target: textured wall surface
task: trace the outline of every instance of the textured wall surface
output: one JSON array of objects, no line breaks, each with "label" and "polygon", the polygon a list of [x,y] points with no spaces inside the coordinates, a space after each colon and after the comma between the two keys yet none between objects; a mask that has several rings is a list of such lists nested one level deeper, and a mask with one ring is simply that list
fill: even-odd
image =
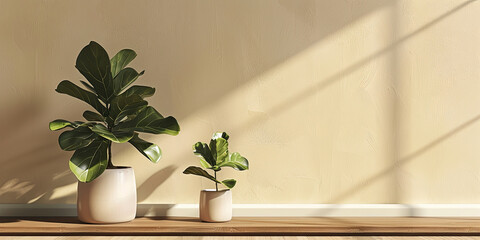
[{"label": "textured wall surface", "polygon": [[121,48],[133,48],[139,55],[132,65],[139,70],[147,70],[137,83],[155,86],[158,93],[148,101],[165,115],[174,115],[178,120],[182,130],[178,136],[144,136],[160,145],[165,155],[159,164],[153,165],[129,145],[114,145],[114,164],[133,166],[136,172],[139,201],[143,203],[197,203],[200,189],[214,187],[210,181],[181,174],[184,168],[199,162],[190,150],[193,142],[208,141],[213,131],[226,131],[231,135],[230,150],[241,152],[250,160],[251,168],[248,172],[221,171],[220,178],[235,178],[239,181],[233,191],[234,203],[479,203],[480,197],[480,1],[444,0],[295,1],[219,0],[196,1],[178,0],[148,1],[0,0],[0,203],[75,203],[77,181],[67,168],[71,152],[62,152],[57,144],[58,134],[48,131],[48,121],[58,118],[80,120],[82,112],[90,107],[74,98],[55,93],[54,88],[63,78],[78,82],[82,77],[74,67],[77,54],[92,39],[104,46],[112,57]]}]

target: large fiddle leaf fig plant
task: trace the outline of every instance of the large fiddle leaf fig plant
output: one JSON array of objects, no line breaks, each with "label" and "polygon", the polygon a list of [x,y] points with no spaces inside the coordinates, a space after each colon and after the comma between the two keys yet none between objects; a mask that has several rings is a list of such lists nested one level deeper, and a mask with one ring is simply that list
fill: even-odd
[{"label": "large fiddle leaf fig plant", "polygon": [[177,135],[181,129],[173,116],[164,117],[152,107],[144,99],[153,95],[156,91],[152,87],[136,85],[130,86],[138,78],[143,75],[144,71],[139,73],[134,69],[126,66],[136,57],[135,51],[128,49],[123,49],[110,59],[104,48],[97,43],[92,41],[82,49],[77,58],[75,66],[88,82],[80,81],[86,89],[80,87],[68,80],[61,81],[57,87],[56,91],[79,99],[90,105],[96,112],[87,110],[82,113],[86,121],[70,121],[59,119],[50,122],[49,126],[50,130],[54,131],[66,128],[71,128],[59,135],[59,146],[66,151],[74,151],[69,163],[70,169],[81,182],[88,182],[92,181],[102,174],[106,168],[114,168],[111,151],[112,143],[123,143],[128,142],[153,163],[157,163],[162,155],[161,150],[158,145],[141,139],[138,132],[161,134]]},{"label": "large fiddle leaf fig plant", "polygon": [[[229,167],[241,171],[249,169],[249,163],[247,159],[236,152],[230,153],[228,149],[228,143],[229,135],[225,132],[217,132],[213,134],[209,144],[198,142],[193,145],[193,151],[200,159],[200,164],[203,168],[194,166],[190,166],[184,170],[183,174],[191,174],[201,176],[211,180],[215,182],[216,190],[217,192],[219,183],[224,185],[230,189],[234,187],[236,183],[236,179],[228,179],[221,181],[217,179],[217,172],[221,170],[222,167]],[[213,176],[202,168],[213,170],[214,174]]]}]

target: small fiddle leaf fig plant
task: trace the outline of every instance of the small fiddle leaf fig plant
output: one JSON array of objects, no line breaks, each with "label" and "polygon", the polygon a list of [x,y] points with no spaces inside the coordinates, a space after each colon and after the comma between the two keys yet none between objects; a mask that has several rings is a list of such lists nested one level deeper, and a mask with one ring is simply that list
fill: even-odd
[{"label": "small fiddle leaf fig plant", "polygon": [[50,122],[49,129],[53,131],[68,128],[72,130],[64,131],[59,137],[59,144],[62,150],[69,151],[75,151],[69,162],[70,169],[81,182],[88,182],[92,181],[102,174],[107,168],[114,168],[111,151],[112,143],[123,143],[128,142],[153,163],[157,163],[163,155],[158,145],[141,139],[138,132],[161,134],[177,135],[181,129],[173,116],[164,117],[152,107],[144,99],[153,95],[156,91],[152,87],[136,85],[130,86],[138,78],[143,75],[145,71],[139,72],[132,68],[127,66],[137,55],[132,49],[122,49],[111,60],[103,47],[93,41],[82,49],[77,58],[75,66],[88,82],[80,81],[86,89],[80,87],[68,80],[63,80],[57,87],[56,91],[79,99],[90,105],[96,112],[87,110],[82,114],[86,121],[70,121],[59,119]]},{"label": "small fiddle leaf fig plant", "polygon": [[[193,145],[193,151],[200,159],[200,164],[203,168],[194,166],[190,166],[184,170],[183,174],[191,174],[201,176],[211,180],[215,182],[216,190],[218,192],[218,184],[221,183],[230,189],[234,187],[237,181],[233,179],[228,179],[221,181],[217,179],[217,172],[221,170],[222,167],[229,167],[241,171],[249,169],[249,163],[247,159],[236,152],[232,153],[228,152],[228,143],[229,135],[225,132],[215,132],[212,137],[209,145],[205,143],[199,142]],[[213,176],[202,168],[213,170],[214,174]]]}]

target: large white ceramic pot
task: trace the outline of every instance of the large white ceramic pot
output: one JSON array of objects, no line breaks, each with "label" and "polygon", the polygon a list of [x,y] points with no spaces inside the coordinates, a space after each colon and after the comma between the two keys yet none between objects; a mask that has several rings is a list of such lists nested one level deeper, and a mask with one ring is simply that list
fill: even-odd
[{"label": "large white ceramic pot", "polygon": [[106,169],[103,174],[91,182],[88,183],[78,182],[78,188],[77,207],[78,217],[80,221],[88,223],[112,223],[127,222],[133,220],[136,214],[137,200],[135,178],[133,168],[129,167],[118,167],[114,169]]},{"label": "large white ceramic pot", "polygon": [[200,196],[200,205],[199,203],[200,218],[202,221],[209,222],[224,222],[232,220],[232,198],[231,191],[228,189],[216,191],[215,189],[206,189],[201,191]]}]

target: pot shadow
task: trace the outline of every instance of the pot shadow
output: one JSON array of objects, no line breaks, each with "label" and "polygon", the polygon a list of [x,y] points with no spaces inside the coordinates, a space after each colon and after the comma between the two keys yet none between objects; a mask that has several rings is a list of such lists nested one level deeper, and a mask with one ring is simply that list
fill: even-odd
[{"label": "pot shadow", "polygon": [[3,217],[5,218],[0,218],[0,223],[9,223],[21,221],[17,218],[11,217]]},{"label": "pot shadow", "polygon": [[0,224],[5,223],[12,223],[24,221],[33,222],[46,222],[51,223],[72,224],[87,224],[82,222],[76,217],[3,217],[1,218],[0,219]]},{"label": "pot shadow", "polygon": [[204,223],[208,223],[206,222],[201,221],[199,217],[189,217],[191,218],[186,217],[182,217],[182,218],[169,219],[172,221],[183,222],[187,222]]},{"label": "pot shadow", "polygon": [[141,217],[143,218],[160,221],[165,220],[171,221],[174,222],[186,222],[203,223],[207,223],[200,220],[199,217],[177,217],[159,216],[155,216],[151,217]]},{"label": "pot shadow", "polygon": [[76,217],[22,217],[17,219],[22,220],[39,222],[57,223],[68,224],[89,224],[87,223],[82,222]]},{"label": "pot shadow", "polygon": [[[172,165],[170,165],[158,171],[146,179],[137,189],[137,202],[142,202],[148,198],[154,191],[170,177],[177,168]],[[156,183],[154,184],[151,183]]]}]

